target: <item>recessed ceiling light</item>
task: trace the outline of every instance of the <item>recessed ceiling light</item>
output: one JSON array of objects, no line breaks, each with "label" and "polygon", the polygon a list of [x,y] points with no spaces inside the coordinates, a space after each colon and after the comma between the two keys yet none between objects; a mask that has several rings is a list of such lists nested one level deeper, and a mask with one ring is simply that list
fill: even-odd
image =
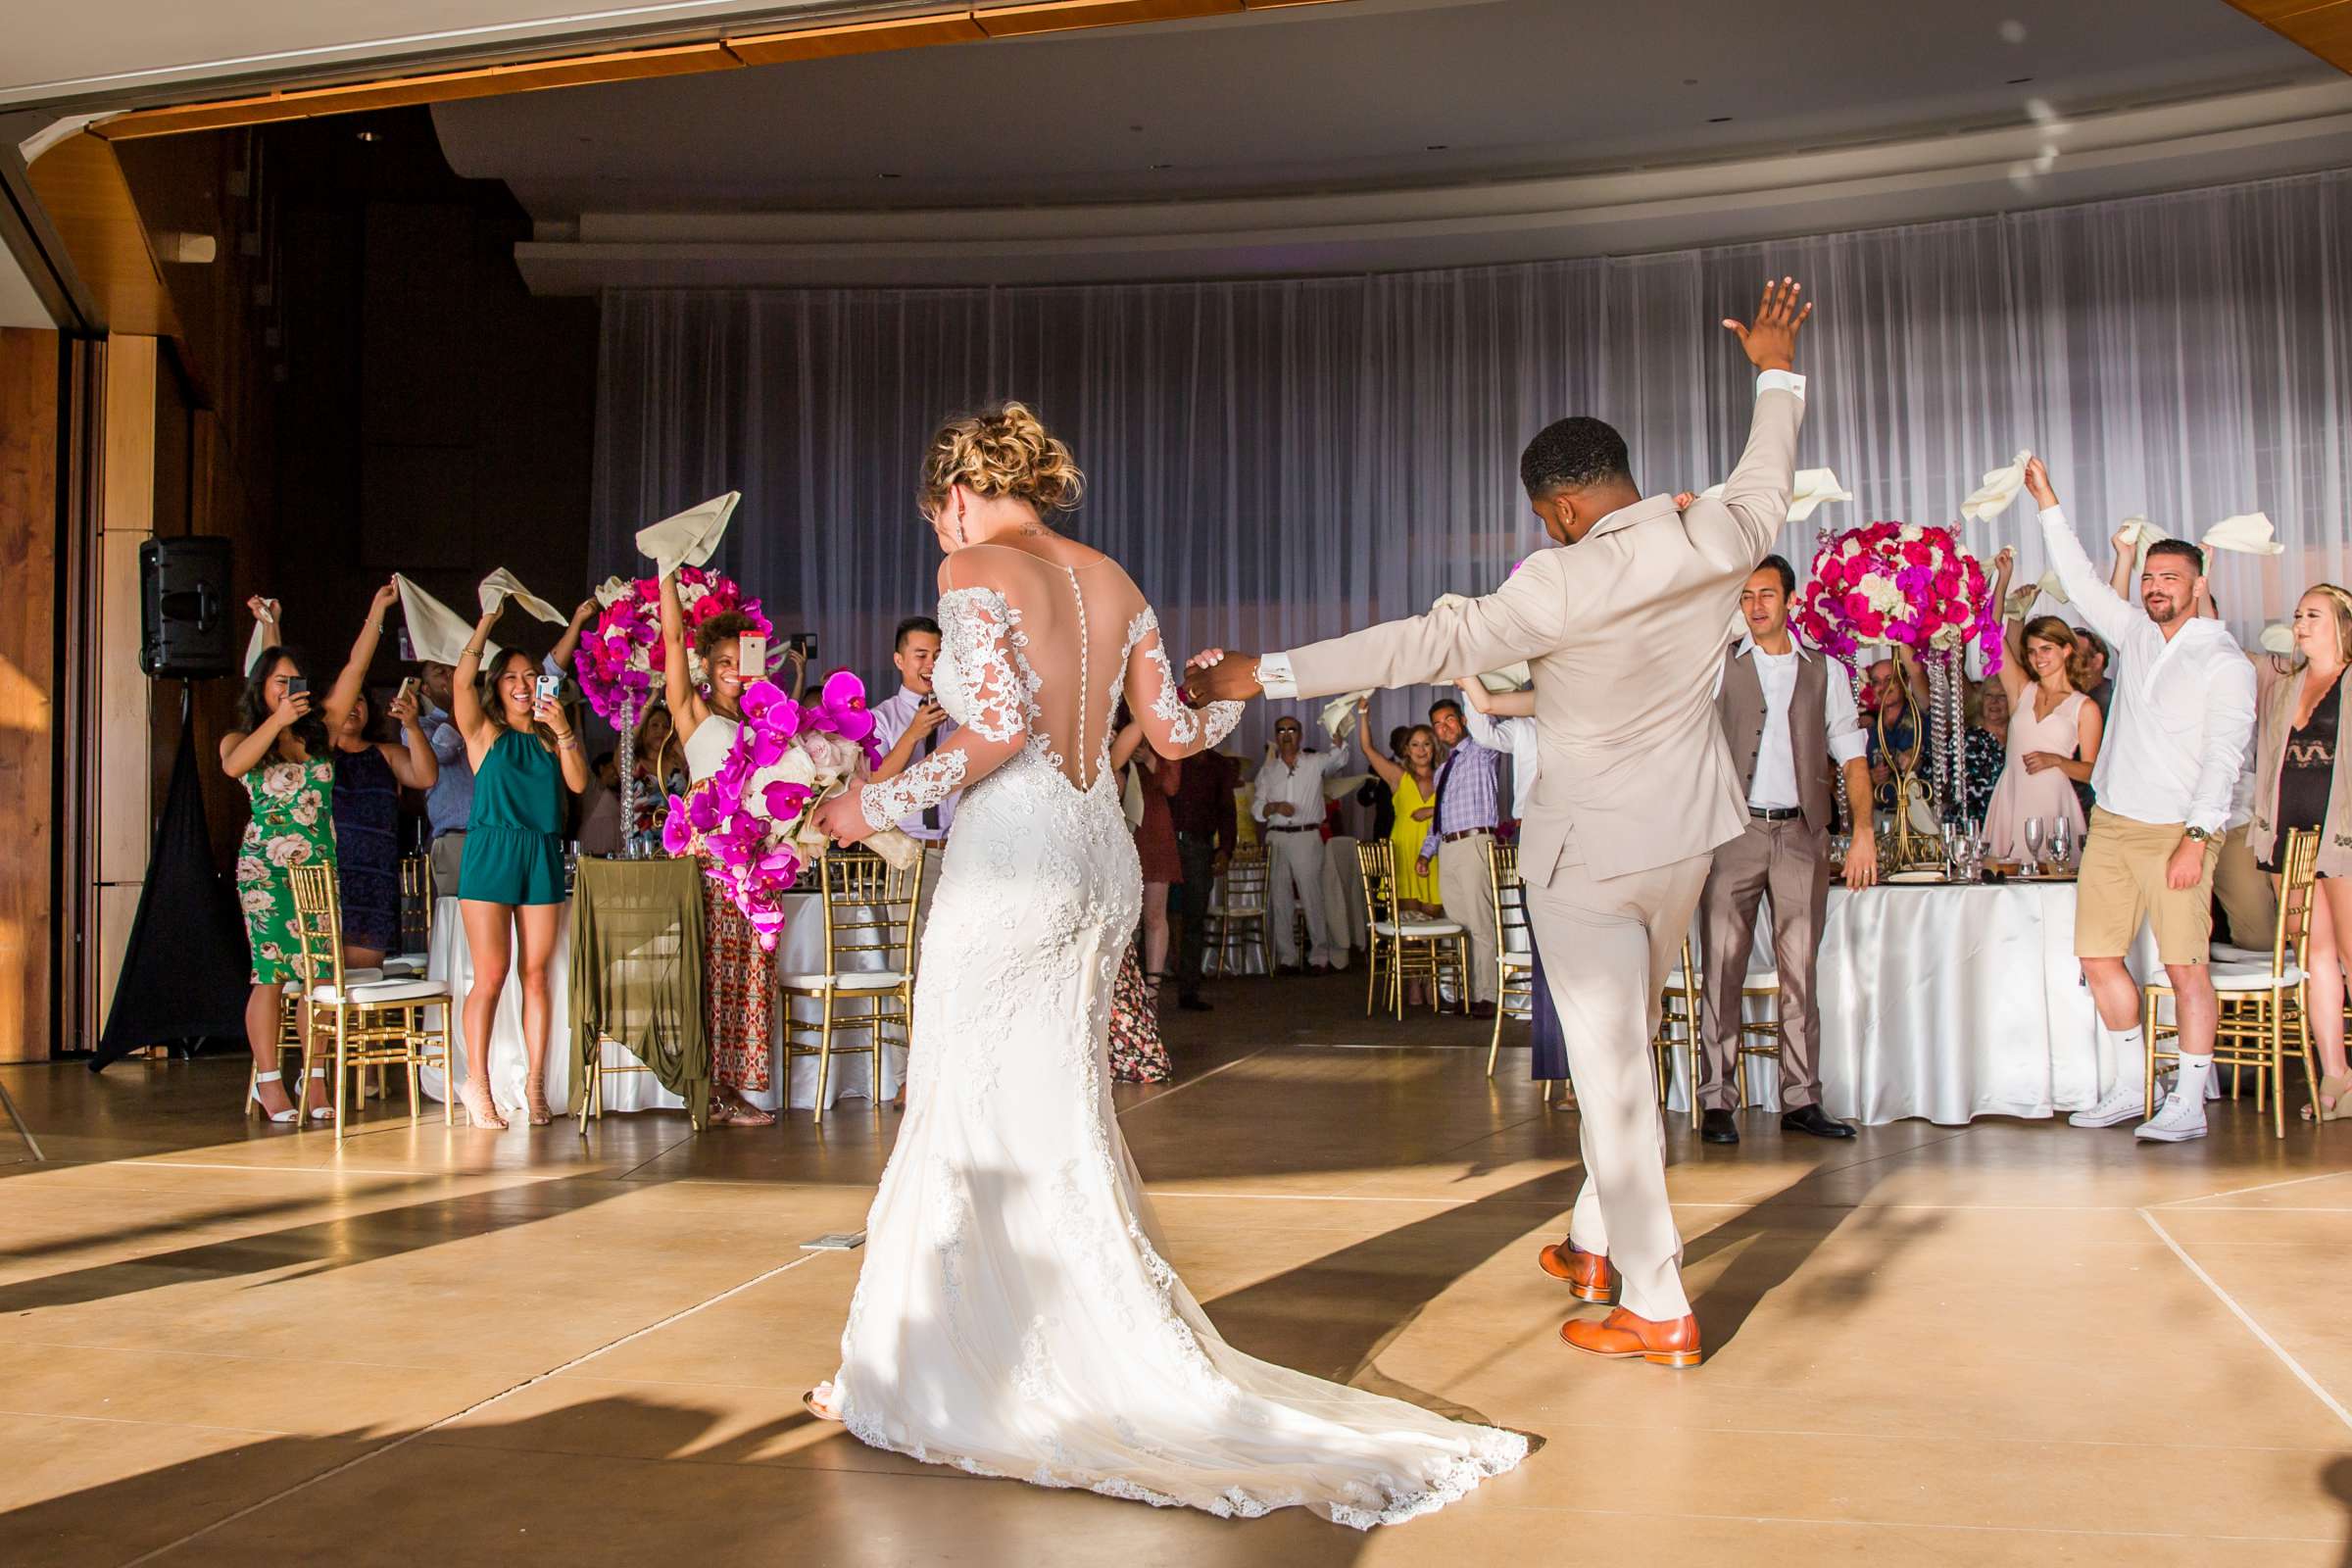
[{"label": "recessed ceiling light", "polygon": [[1707,122],[1711,124],[1717,124],[1731,122],[1734,117],[1729,116],[1711,117]]},{"label": "recessed ceiling light", "polygon": [[2013,85],[2019,85],[2033,82],[2035,78],[2032,75],[2024,75],[2014,78],[2009,78],[2006,84]]},{"label": "recessed ceiling light", "polygon": [[1174,167],[1172,163],[1154,163],[1149,166],[1150,170],[1155,172],[1172,170]]},{"label": "recessed ceiling light", "polygon": [[1140,133],[1144,131],[1145,127],[1141,124],[1131,124],[1130,127],[1131,132]]},{"label": "recessed ceiling light", "polygon": [[1436,151],[1448,150],[1449,144],[1427,144],[1425,150],[1432,151]]},{"label": "recessed ceiling light", "polygon": [[356,131],[356,139],[364,143],[373,143],[382,140],[380,133],[370,130]]},{"label": "recessed ceiling light", "polygon": [[877,177],[883,180],[895,180],[903,177],[899,172],[880,172]]},{"label": "recessed ceiling light", "polygon": [[1694,86],[1699,84],[1698,78],[1683,78],[1683,85],[1687,86]]}]

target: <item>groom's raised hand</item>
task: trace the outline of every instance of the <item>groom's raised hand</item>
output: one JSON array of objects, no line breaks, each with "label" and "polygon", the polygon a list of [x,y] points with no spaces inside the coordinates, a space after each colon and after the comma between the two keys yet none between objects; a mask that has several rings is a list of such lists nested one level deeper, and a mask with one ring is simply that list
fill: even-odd
[{"label": "groom's raised hand", "polygon": [[1734,318],[1724,318],[1723,325],[1738,335],[1750,362],[1759,371],[1793,369],[1793,349],[1797,332],[1812,311],[1811,302],[1801,302],[1801,285],[1789,277],[1766,284],[1752,323],[1744,324]]},{"label": "groom's raised hand", "polygon": [[1195,705],[1218,701],[1246,701],[1263,694],[1255,675],[1258,660],[1254,654],[1230,653],[1224,650],[1208,650],[1195,656],[1186,665],[1185,692]]}]

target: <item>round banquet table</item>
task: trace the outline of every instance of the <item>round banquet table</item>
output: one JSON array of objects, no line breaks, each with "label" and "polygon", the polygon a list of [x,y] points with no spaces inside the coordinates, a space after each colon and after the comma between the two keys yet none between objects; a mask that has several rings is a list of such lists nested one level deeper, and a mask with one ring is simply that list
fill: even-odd
[{"label": "round banquet table", "polygon": [[[548,1101],[560,1113],[572,1100],[568,969],[570,907],[564,905],[550,969],[550,1049],[545,1069]],[[493,1099],[503,1113],[522,1109],[528,1063],[521,1029],[520,987],[511,978],[501,997],[492,1026],[490,1071]],[[824,917],[819,894],[787,895],[788,919],[776,953],[779,973],[816,972],[825,962]],[[461,1004],[471,979],[471,967],[457,898],[437,900],[429,947],[429,977],[449,980]],[[606,1110],[686,1109],[684,1100],[665,1091],[650,1073],[607,1071],[603,1078]],[[839,1028],[828,1083],[827,1109],[844,1098],[871,1099],[871,1056],[840,1054],[841,1045],[862,1046],[865,1031]],[[792,1065],[790,1107],[813,1110],[818,1063],[813,1056],[799,1056]],[[896,1039],[884,1042],[881,1099],[895,1098],[905,1077],[906,1046]],[[767,1111],[779,1109],[784,1039],[780,1029],[774,1032],[769,1090],[745,1097]],[[436,1100],[448,1098],[440,1070],[426,1067],[419,1077],[426,1093]],[[462,1013],[453,1029],[452,1048],[461,1070],[468,1057]],[[609,1042],[604,1047],[608,1067],[632,1065],[635,1057]],[[795,999],[798,1015],[813,1020],[817,1015],[812,1000]]]},{"label": "round banquet table", "polygon": [[[2091,1105],[2115,1076],[2112,1043],[2100,1027],[2072,948],[2077,888],[2071,881],[1882,887],[1855,894],[1832,887],[1816,981],[1821,1012],[1820,1077],[1824,1108],[1835,1117],[1875,1125],[1913,1117],[1955,1126],[1988,1114],[2041,1119]],[[1751,1057],[1745,1079],[1749,1104],[1779,1109],[1776,1063]],[[2143,928],[2127,962],[2142,980],[2158,969],[2152,936]],[[1769,904],[1759,916],[1753,967],[1772,964]],[[1676,1051],[1671,1105],[1689,1108],[1686,1058]],[[1751,1017],[1769,1013],[1769,1004],[1751,1006]]]}]

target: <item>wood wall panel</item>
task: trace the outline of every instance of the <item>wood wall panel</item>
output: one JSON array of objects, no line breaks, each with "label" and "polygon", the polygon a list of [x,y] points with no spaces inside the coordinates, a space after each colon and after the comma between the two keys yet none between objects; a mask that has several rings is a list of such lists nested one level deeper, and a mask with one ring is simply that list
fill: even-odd
[{"label": "wood wall panel", "polygon": [[61,346],[56,332],[0,328],[0,579],[10,590],[0,594],[0,839],[11,851],[0,862],[0,1060],[43,1059],[51,1054],[55,843],[52,797],[55,775],[56,583],[59,542],[57,514]]}]

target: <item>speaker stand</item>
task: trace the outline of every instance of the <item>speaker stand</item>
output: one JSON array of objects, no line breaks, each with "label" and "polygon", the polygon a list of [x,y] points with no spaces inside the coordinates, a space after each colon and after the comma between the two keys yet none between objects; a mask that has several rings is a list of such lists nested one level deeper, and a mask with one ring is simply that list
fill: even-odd
[{"label": "speaker stand", "polygon": [[4,1107],[18,1134],[28,1148],[35,1162],[45,1162],[45,1156],[32,1133],[21,1113],[4,1081],[0,1081],[0,1107]]}]

